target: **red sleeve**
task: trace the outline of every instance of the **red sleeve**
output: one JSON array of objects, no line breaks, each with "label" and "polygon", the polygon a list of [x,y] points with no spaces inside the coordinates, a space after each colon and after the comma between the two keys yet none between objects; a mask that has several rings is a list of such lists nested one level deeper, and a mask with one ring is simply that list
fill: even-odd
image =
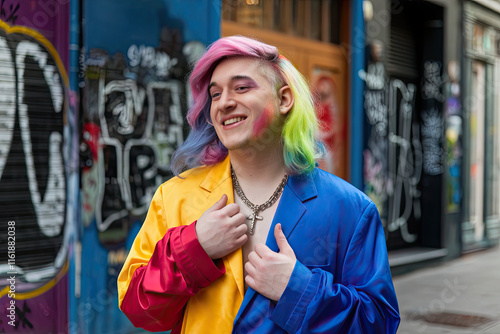
[{"label": "red sleeve", "polygon": [[206,287],[224,274],[225,270],[222,260],[213,261],[204,250],[196,237],[195,222],[190,225],[170,228],[163,238],[159,240],[147,265],[137,268],[134,273],[122,303],[121,308],[134,326],[143,328],[150,331],[162,331],[174,329],[173,333],[180,332],[184,307],[190,297],[194,295],[202,288]]}]

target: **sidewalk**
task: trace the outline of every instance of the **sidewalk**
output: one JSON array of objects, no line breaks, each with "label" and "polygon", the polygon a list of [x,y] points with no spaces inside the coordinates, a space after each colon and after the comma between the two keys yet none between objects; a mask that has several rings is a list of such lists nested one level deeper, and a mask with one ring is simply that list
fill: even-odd
[{"label": "sidewalk", "polygon": [[408,274],[394,277],[394,282],[402,320],[397,334],[430,333],[434,334],[443,333],[477,333],[500,334],[500,247],[494,248],[465,255],[455,260],[441,264],[435,267],[422,269]]}]

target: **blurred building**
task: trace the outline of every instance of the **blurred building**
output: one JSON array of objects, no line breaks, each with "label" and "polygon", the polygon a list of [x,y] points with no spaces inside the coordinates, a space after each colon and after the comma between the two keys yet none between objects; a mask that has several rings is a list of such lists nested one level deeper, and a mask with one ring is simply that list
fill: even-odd
[{"label": "blurred building", "polygon": [[[361,73],[365,83],[364,96],[363,181],[362,188],[376,203],[385,226],[391,265],[396,272],[402,267],[445,257],[455,257],[460,254],[461,240],[461,203],[463,190],[461,180],[461,157],[463,150],[461,139],[462,115],[459,74],[461,59],[461,1],[424,1],[374,0],[364,2],[366,25],[366,69]],[[454,141],[447,142],[447,135],[454,130]]]},{"label": "blurred building", "polygon": [[366,69],[362,74],[365,82],[364,105],[365,112],[363,162],[363,190],[376,202],[385,225],[390,263],[396,274],[430,261],[453,258],[465,252],[499,244],[499,147],[498,52],[499,45],[498,30],[499,1],[364,1],[367,51]]},{"label": "blurred building", "polygon": [[[322,120],[321,137],[328,151],[319,166],[349,181],[375,200],[384,224],[391,267],[396,273],[499,243],[500,232],[500,0],[168,0],[42,0],[38,1],[4,0],[0,6],[0,279],[16,275],[16,327],[8,325],[9,286],[0,284],[0,332],[47,333],[124,333],[136,331],[118,308],[116,279],[144,217],[155,189],[172,175],[169,166],[170,155],[188,134],[185,115],[191,103],[186,80],[194,60],[218,37],[237,34],[250,36],[275,45],[310,81],[316,97],[318,117]],[[9,261],[8,248],[9,222],[15,222],[15,261]]]},{"label": "blurred building", "polygon": [[463,13],[464,19],[463,32],[464,36],[463,59],[463,111],[463,144],[465,148],[463,158],[464,173],[463,178],[464,195],[462,208],[463,212],[462,218],[463,247],[464,251],[487,247],[497,243],[500,236],[500,57],[500,1],[492,1],[478,0],[476,1],[465,1]]}]

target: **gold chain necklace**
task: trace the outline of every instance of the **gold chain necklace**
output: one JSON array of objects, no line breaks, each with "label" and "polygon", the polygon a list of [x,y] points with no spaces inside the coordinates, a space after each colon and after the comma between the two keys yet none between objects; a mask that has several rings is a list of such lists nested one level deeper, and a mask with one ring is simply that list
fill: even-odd
[{"label": "gold chain necklace", "polygon": [[250,231],[250,235],[254,235],[255,220],[263,220],[263,217],[259,216],[258,217],[258,213],[268,208],[274,204],[279,197],[283,191],[288,179],[288,175],[286,174],[270,198],[264,203],[260,205],[256,205],[249,201],[243,192],[236,176],[231,165],[231,173],[233,186],[237,194],[241,199],[253,212],[250,216],[245,219],[251,220]]}]

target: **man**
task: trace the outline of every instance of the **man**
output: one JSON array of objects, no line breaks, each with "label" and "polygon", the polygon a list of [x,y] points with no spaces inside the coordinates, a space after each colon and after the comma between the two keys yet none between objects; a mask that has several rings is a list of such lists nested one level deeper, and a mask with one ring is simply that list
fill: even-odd
[{"label": "man", "polygon": [[[118,279],[120,307],[134,325],[151,331],[172,330],[176,333],[395,333],[399,322],[398,307],[388,264],[384,233],[376,207],[366,196],[339,178],[315,168],[314,159],[318,152],[315,136],[318,126],[309,89],[303,77],[274,47],[243,37],[226,37],[215,42],[199,60],[190,79],[195,104],[187,116],[193,131],[172,158],[172,165],[177,176],[160,186],[153,199],[147,217],[134,243]],[[185,167],[192,168],[179,175]]]}]

